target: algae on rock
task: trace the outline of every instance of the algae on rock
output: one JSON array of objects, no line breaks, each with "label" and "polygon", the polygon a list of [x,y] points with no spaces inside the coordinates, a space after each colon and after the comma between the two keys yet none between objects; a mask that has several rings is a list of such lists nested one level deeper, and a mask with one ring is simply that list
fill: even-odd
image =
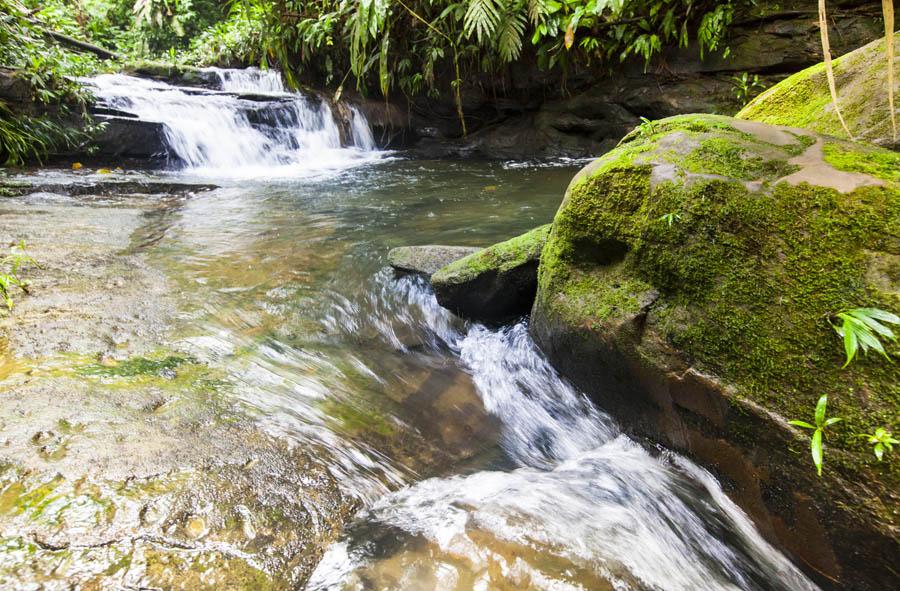
[{"label": "algae on rock", "polygon": [[[541,258],[538,293],[532,317],[532,333],[557,367],[610,411],[627,418],[634,429],[692,455],[713,469],[764,531],[800,558],[812,570],[859,590],[890,571],[884,561],[898,527],[892,514],[900,471],[897,464],[876,464],[856,434],[878,425],[893,425],[900,400],[900,365],[870,355],[843,371],[842,345],[829,324],[829,315],[859,305],[900,311],[900,185],[893,171],[878,164],[892,161],[894,153],[779,127],[715,116],[680,116],[656,122],[651,133],[634,133],[575,177],[557,214]],[[787,426],[786,419],[806,416],[821,394],[829,394],[829,409],[846,420],[829,435],[825,478],[816,480],[803,435]],[[869,556],[873,562],[863,568],[854,557]],[[892,343],[890,354],[898,356],[900,347]]]},{"label": "algae on rock", "polygon": [[[893,149],[900,149],[900,139],[893,136],[888,100],[887,69],[885,59],[886,40],[881,38],[833,61],[838,97],[838,104],[854,136],[858,139]],[[770,124],[806,128],[826,134],[846,137],[835,110],[829,92],[824,64],[820,63],[793,75],[759,95],[739,112],[736,117]],[[900,35],[895,40],[896,53],[900,54]],[[900,79],[895,78],[895,95],[900,91]]]}]

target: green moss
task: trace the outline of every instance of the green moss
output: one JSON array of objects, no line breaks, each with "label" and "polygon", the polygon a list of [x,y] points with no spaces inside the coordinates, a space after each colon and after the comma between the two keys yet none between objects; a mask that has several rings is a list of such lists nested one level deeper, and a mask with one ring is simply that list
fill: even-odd
[{"label": "green moss", "polygon": [[844,144],[833,142],[827,142],[823,149],[824,158],[827,163],[838,170],[850,172],[858,172],[870,175],[885,181],[895,183],[900,183],[900,153],[871,149],[861,146],[850,147]]},{"label": "green moss", "polygon": [[[882,38],[833,61],[841,113],[856,138],[886,146],[897,145],[892,133],[886,87],[885,42]],[[737,118],[777,125],[806,128],[830,135],[847,137],[832,104],[824,64],[820,63],[793,75],[759,95],[737,114]]]},{"label": "green moss", "polygon": [[186,357],[171,355],[158,359],[142,357],[136,357],[120,362],[115,362],[108,364],[93,364],[80,369],[78,374],[88,376],[123,377],[148,376],[159,376],[175,370],[183,364],[196,363],[191,359]]},{"label": "green moss", "polygon": [[[665,136],[631,140],[630,150],[652,141],[658,147],[635,159],[617,149],[589,167],[573,182],[555,219],[539,270],[539,306],[566,326],[604,330],[644,306],[652,289],[659,291],[649,327],[674,349],[685,354],[689,364],[734,386],[739,395],[787,418],[808,418],[819,395],[830,394],[829,411],[846,419],[829,439],[833,463],[855,475],[868,462],[871,451],[854,436],[880,425],[896,430],[896,410],[900,405],[900,365],[872,355],[842,370],[843,346],[827,318],[845,308],[869,306],[900,312],[900,295],[882,275],[891,266],[886,263],[873,270],[873,260],[895,261],[900,252],[895,233],[900,224],[900,193],[895,186],[864,186],[847,193],[807,184],[768,183],[753,191],[743,181],[760,175],[770,178],[785,174],[784,168],[769,169],[766,161],[786,148],[718,128],[699,133],[668,125],[671,134],[693,139],[683,155],[661,149],[670,143]],[[896,153],[839,142],[829,151],[841,166],[891,181],[896,173]],[[701,165],[697,146],[704,147],[702,169],[728,178],[714,179],[692,176]],[[885,483],[896,482],[899,463],[880,467]],[[659,217],[674,211],[681,217],[670,226]],[[664,365],[657,352],[647,348],[639,353]],[[656,170],[664,163],[667,180],[659,180]],[[891,344],[890,354],[900,356],[900,344]]]},{"label": "green moss", "polygon": [[438,270],[432,277],[432,281],[449,282],[465,282],[487,271],[491,270],[502,273],[526,263],[539,257],[550,230],[550,224],[532,230],[512,239],[494,245],[460,259]]},{"label": "green moss", "polygon": [[795,172],[799,167],[787,163],[785,159],[768,159],[763,157],[750,155],[746,149],[739,144],[723,137],[712,137],[702,141],[699,147],[692,152],[683,162],[684,168],[690,172],[708,174],[714,174],[731,178],[745,180],[774,180]]}]

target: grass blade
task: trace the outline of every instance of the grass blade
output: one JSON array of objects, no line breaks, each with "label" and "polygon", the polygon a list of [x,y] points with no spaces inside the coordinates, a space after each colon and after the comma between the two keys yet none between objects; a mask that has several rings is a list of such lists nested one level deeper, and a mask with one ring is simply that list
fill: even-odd
[{"label": "grass blade", "polygon": [[817,429],[814,433],[811,439],[811,454],[819,476],[822,474],[823,456],[822,431]]}]

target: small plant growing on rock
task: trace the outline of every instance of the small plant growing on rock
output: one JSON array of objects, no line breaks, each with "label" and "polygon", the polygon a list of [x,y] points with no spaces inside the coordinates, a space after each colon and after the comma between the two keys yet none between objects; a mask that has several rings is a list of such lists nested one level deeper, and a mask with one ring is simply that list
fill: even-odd
[{"label": "small plant growing on rock", "polygon": [[24,241],[22,241],[12,248],[10,254],[0,259],[0,297],[2,297],[8,310],[12,310],[13,304],[11,292],[15,286],[22,290],[23,292],[28,293],[28,282],[19,277],[19,271],[25,266],[31,264],[37,266],[36,261],[26,253],[26,249]]},{"label": "small plant growing on rock", "polygon": [[801,420],[790,420],[789,424],[813,431],[810,444],[813,461],[819,476],[821,476],[824,458],[823,453],[823,440],[825,429],[843,419],[835,417],[826,418],[827,395],[824,395],[819,398],[815,409],[814,416],[815,425]]},{"label": "small plant growing on rock", "polygon": [[655,132],[655,126],[654,122],[646,117],[640,117],[641,122],[636,128],[638,133],[640,137],[645,138],[649,138],[653,136]]},{"label": "small plant growing on rock", "polygon": [[756,94],[765,89],[765,85],[760,81],[759,76],[755,74],[751,77],[746,71],[740,76],[732,76],[731,80],[734,87],[734,94],[738,101],[743,105],[749,102]]},{"label": "small plant growing on rock", "polygon": [[892,433],[881,427],[875,430],[874,434],[858,434],[859,437],[866,438],[869,444],[873,445],[873,452],[880,463],[886,450],[891,453],[893,444],[899,444],[900,441],[893,437]]},{"label": "small plant growing on rock", "polygon": [[674,212],[670,212],[661,216],[658,220],[667,223],[670,228],[676,221],[681,221],[682,217],[681,214]]},{"label": "small plant growing on rock", "polygon": [[840,325],[833,324],[834,331],[843,338],[846,356],[846,361],[843,367],[847,367],[855,357],[860,347],[865,354],[871,348],[890,360],[879,337],[882,337],[892,341],[896,341],[896,337],[891,329],[884,324],[900,324],[900,317],[892,313],[876,308],[855,308],[836,314],[838,320],[842,321]]}]

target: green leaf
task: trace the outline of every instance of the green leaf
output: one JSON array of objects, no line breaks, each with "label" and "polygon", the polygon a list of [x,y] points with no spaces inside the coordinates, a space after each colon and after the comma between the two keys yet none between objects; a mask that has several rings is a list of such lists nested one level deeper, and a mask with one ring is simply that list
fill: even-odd
[{"label": "green leaf", "polygon": [[822,474],[823,454],[822,431],[818,428],[813,434],[811,441],[811,454],[819,476]]},{"label": "green leaf", "polygon": [[819,399],[816,406],[815,411],[815,424],[820,427],[823,425],[825,418],[828,395],[822,395]]},{"label": "green leaf", "polygon": [[792,420],[787,422],[792,425],[804,428],[816,430],[815,426],[807,422],[800,420]]},{"label": "green leaf", "polygon": [[887,322],[893,324],[900,324],[900,316],[877,308],[860,308],[853,310],[860,312],[869,317]]},{"label": "green leaf", "polygon": [[832,418],[828,418],[824,423],[824,426],[829,426],[833,424],[835,424],[842,421],[844,419],[836,417],[830,417]]},{"label": "green leaf", "polygon": [[874,449],[874,453],[877,458],[879,462],[882,461],[884,453],[884,446],[880,443],[879,443],[875,445]]},{"label": "green leaf", "polygon": [[846,356],[846,361],[843,367],[845,368],[853,361],[858,349],[858,342],[856,333],[852,328],[848,328],[848,324],[846,321],[843,327],[844,344]]}]

